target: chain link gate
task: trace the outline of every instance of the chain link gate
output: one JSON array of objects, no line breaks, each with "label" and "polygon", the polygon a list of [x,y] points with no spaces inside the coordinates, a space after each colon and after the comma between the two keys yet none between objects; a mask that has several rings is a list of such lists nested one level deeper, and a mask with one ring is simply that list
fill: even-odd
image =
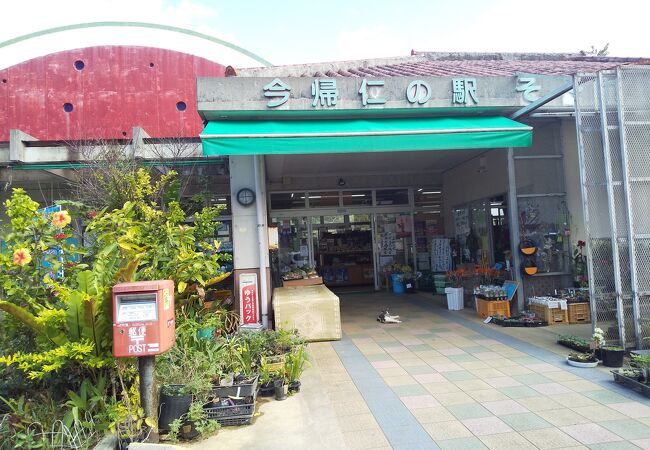
[{"label": "chain link gate", "polygon": [[650,276],[642,276],[650,271],[650,95],[650,66],[626,66],[593,74],[580,74],[575,77],[575,88],[580,172],[587,239],[587,255],[593,327],[601,327],[605,332],[605,339],[623,346],[641,348],[649,345],[642,339],[650,335]]}]

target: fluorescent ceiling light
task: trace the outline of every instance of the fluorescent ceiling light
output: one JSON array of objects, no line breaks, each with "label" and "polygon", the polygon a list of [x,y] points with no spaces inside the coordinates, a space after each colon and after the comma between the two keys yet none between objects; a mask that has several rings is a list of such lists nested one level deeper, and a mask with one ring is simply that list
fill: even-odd
[{"label": "fluorescent ceiling light", "polygon": [[441,191],[426,191],[421,193],[424,195],[435,194],[441,194]]},{"label": "fluorescent ceiling light", "polygon": [[364,197],[367,195],[363,194],[352,194],[351,197]]}]

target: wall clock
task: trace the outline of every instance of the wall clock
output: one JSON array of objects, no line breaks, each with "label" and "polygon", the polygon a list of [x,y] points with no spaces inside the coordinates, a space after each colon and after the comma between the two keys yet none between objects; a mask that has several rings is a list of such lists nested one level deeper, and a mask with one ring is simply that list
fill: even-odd
[{"label": "wall clock", "polygon": [[236,197],[239,204],[243,206],[250,206],[255,200],[255,195],[254,191],[248,188],[241,188],[237,193]]}]

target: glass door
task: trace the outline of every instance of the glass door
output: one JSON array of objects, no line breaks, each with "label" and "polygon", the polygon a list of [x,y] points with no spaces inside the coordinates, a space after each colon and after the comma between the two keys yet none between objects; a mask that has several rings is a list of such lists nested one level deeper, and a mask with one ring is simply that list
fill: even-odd
[{"label": "glass door", "polygon": [[313,250],[317,270],[323,278],[323,283],[330,287],[374,285],[374,277],[372,231],[369,214],[364,215],[344,215],[313,217],[311,221],[312,231]]},{"label": "glass door", "polygon": [[397,265],[406,265],[410,266],[411,270],[415,270],[414,259],[413,230],[413,217],[411,213],[403,213],[376,214],[375,227],[375,239],[377,276],[379,287],[387,287],[387,273]]},{"label": "glass door", "polygon": [[278,269],[281,275],[312,265],[312,257],[309,244],[309,229],[308,222],[306,217],[295,217],[291,218],[275,218],[271,220],[278,228]]}]

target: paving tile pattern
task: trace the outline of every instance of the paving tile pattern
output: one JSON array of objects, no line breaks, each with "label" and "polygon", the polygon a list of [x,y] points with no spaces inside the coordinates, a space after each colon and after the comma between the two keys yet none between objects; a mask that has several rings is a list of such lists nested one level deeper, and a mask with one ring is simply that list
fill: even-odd
[{"label": "paving tile pattern", "polygon": [[[358,296],[342,301],[343,338],[352,342],[377,374],[394,393],[431,438],[430,448],[454,449],[601,448],[650,448],[650,403],[639,397],[622,392],[599,381],[591,371],[581,372],[563,364],[561,357],[547,358],[555,354],[543,349],[531,351],[531,346],[511,345],[495,333],[495,326],[477,324],[491,333],[484,333],[482,328],[466,325],[468,315],[463,321],[449,320],[448,312],[430,307],[430,298],[410,296],[409,301],[400,302],[399,296],[375,294],[366,299]],[[374,304],[390,305],[405,321],[398,325],[381,325],[374,320],[371,313]],[[366,412],[361,423],[368,424],[369,418]]]}]

